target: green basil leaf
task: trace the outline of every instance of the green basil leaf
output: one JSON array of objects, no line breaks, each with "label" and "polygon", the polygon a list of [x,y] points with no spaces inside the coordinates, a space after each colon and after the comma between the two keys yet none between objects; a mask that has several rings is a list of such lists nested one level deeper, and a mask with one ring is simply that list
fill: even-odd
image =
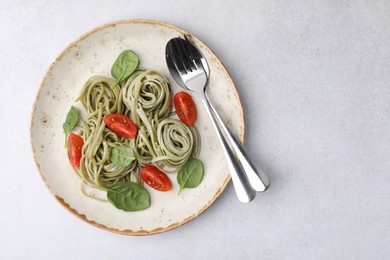
[{"label": "green basil leaf", "polygon": [[139,61],[139,60],[136,54],[130,50],[124,50],[118,57],[114,63],[112,67],[111,72],[112,76],[118,81],[115,85],[120,83],[133,73],[136,68],[137,68]]},{"label": "green basil leaf", "polygon": [[179,171],[177,175],[177,181],[180,186],[179,194],[184,188],[194,188],[198,186],[201,182],[203,177],[204,170],[202,162],[200,160],[193,158],[192,158],[186,162]]},{"label": "green basil leaf", "polygon": [[119,183],[115,183],[107,188],[107,198],[116,208],[121,209],[125,211],[137,211],[145,209],[150,206],[150,196],[146,189],[132,182],[123,182]]},{"label": "green basil leaf", "polygon": [[134,155],[134,153],[132,149],[128,147],[122,146],[116,146],[118,147],[114,147],[111,152],[110,159],[114,164],[120,167],[127,167],[130,163],[136,159]]},{"label": "green basil leaf", "polygon": [[69,134],[76,125],[79,119],[79,114],[77,109],[76,109],[73,105],[67,114],[65,122],[63,124],[63,128],[65,135],[66,142]]}]

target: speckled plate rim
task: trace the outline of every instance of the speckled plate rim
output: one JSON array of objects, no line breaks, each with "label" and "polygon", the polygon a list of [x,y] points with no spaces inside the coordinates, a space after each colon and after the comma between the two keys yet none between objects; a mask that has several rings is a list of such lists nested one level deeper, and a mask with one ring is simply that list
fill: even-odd
[{"label": "speckled plate rim", "polygon": [[[57,195],[51,190],[46,181],[44,176],[41,171],[40,166],[37,160],[33,142],[33,134],[32,130],[34,122],[34,114],[36,110],[36,105],[43,86],[49,74],[57,63],[69,49],[87,37],[102,29],[122,24],[139,24],[158,25],[173,29],[182,34],[190,34],[194,41],[203,46],[211,53],[212,57],[220,67],[230,83],[233,87],[233,92],[242,112],[243,110],[242,102],[236,87],[229,73],[223,64],[209,47],[193,35],[182,29],[170,24],[161,21],[142,19],[133,19],[131,20],[119,20],[104,24],[95,28],[79,37],[79,38],[71,43],[58,55],[53,63],[49,67],[43,77],[35,97],[31,115],[30,130],[30,141],[34,160],[42,180],[44,181],[45,185],[59,203],[70,212],[81,220],[101,229],[124,235],[139,236],[151,235],[160,233],[171,230],[187,223],[199,215],[212,205],[215,201],[222,193],[231,179],[230,175],[228,175],[209,203],[199,210],[196,214],[192,215],[180,222],[174,223],[166,227],[161,227],[150,230],[120,230],[108,227],[102,224],[90,220],[83,214],[81,214],[71,207],[64,199]],[[244,113],[242,113],[239,139],[243,144],[244,140],[244,134],[245,126]]]}]

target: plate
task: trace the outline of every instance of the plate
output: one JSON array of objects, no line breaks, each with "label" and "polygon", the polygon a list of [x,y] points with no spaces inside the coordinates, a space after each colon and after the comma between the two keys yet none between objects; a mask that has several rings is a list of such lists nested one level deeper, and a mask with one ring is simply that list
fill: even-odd
[{"label": "plate", "polygon": [[[65,137],[62,128],[67,112],[72,105],[76,105],[75,100],[87,79],[94,75],[110,76],[111,67],[119,53],[126,49],[131,49],[139,56],[142,67],[159,71],[168,77],[173,94],[182,90],[170,76],[165,60],[165,46],[169,39],[187,34],[184,30],[162,22],[146,20],[128,20],[114,22],[100,26],[85,34],[62,51],[50,67],[43,79],[34,103],[31,121],[31,140],[35,161],[44,182],[59,203],[76,216],[88,223],[106,230],[127,235],[145,235],[154,234],[170,230],[190,221],[207,209],[219,196],[228,184],[230,177],[223,154],[213,129],[201,102],[194,93],[193,97],[198,109],[197,125],[201,136],[201,151],[199,159],[203,162],[205,171],[204,178],[197,188],[184,190],[178,195],[179,186],[176,181],[176,174],[169,174],[174,189],[169,192],[159,192],[147,187],[151,197],[151,205],[148,209],[136,212],[125,212],[116,208],[109,203],[94,200],[83,195],[80,189],[81,180],[74,172],[69,162],[64,144]],[[203,53],[210,66],[210,76],[207,92],[229,128],[243,141],[244,125],[243,112],[239,96],[232,80],[227,71],[212,51],[196,37],[192,36],[195,44]]]}]

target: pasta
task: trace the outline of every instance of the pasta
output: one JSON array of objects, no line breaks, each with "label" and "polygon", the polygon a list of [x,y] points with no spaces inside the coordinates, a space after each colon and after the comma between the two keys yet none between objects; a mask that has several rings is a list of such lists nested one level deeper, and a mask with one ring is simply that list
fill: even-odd
[{"label": "pasta", "polygon": [[[78,99],[87,111],[87,119],[81,128],[84,142],[80,166],[76,171],[84,183],[91,187],[104,190],[108,186],[118,182],[131,181],[142,183],[139,174],[140,168],[148,164],[154,164],[161,168],[167,167],[174,170],[185,164],[194,153],[198,152],[194,144],[198,137],[197,129],[192,130],[180,121],[169,116],[171,112],[171,92],[168,81],[162,74],[153,70],[137,70],[124,82],[119,84],[113,79],[100,76],[93,76],[84,85]],[[136,137],[131,139],[120,137],[105,126],[104,115],[119,113],[129,116],[138,127],[138,133]],[[120,167],[111,161],[110,156],[112,149],[119,146],[129,147],[133,150],[136,159],[126,167]]]},{"label": "pasta", "polygon": [[149,70],[145,71],[137,71],[126,81],[122,88],[123,101],[130,113],[131,118],[135,124],[140,125],[140,116],[135,112],[139,107],[144,111],[147,116],[149,121],[153,120],[157,121],[169,115],[171,106],[171,93],[167,79],[157,71]]}]

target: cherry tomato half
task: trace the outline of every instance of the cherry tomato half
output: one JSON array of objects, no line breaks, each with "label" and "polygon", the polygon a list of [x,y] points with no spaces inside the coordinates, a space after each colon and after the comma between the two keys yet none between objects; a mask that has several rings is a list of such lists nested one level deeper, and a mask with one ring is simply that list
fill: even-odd
[{"label": "cherry tomato half", "polygon": [[82,156],[82,148],[84,144],[84,143],[83,139],[79,136],[73,133],[70,133],[68,140],[68,156],[70,161],[73,168],[79,168],[80,166],[80,160]]},{"label": "cherry tomato half", "polygon": [[109,114],[111,115],[106,115],[103,119],[109,129],[113,132],[122,137],[129,138],[134,138],[136,135],[138,130],[136,124],[128,117],[124,115],[120,114]]},{"label": "cherry tomato half", "polygon": [[192,98],[188,93],[184,92],[178,92],[174,97],[174,104],[176,112],[180,120],[185,124],[189,126],[193,126],[195,122],[197,117],[197,110],[194,102]]},{"label": "cherry tomato half", "polygon": [[155,189],[161,191],[168,191],[172,189],[172,185],[170,180],[167,175],[156,167],[152,165],[147,165],[142,168],[141,173],[141,177],[146,184]]}]

